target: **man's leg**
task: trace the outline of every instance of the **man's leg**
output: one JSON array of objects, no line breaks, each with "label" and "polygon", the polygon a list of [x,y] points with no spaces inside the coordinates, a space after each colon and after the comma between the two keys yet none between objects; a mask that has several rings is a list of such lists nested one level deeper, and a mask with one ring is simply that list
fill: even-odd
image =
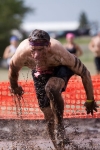
[{"label": "man's leg", "polygon": [[[57,77],[50,77],[53,76],[48,74],[42,75],[41,74],[38,78],[34,76],[34,72],[33,70],[32,74],[34,81],[34,83],[36,91],[37,97],[39,104],[39,105],[45,116],[45,119],[48,120],[48,128],[49,134],[54,145],[57,150],[63,150],[63,146],[64,132],[63,119],[64,103],[62,98],[61,95],[62,88],[66,86],[70,77],[71,77],[73,73],[69,74],[69,69],[63,66],[59,67],[58,67],[55,69],[54,76],[57,75]],[[58,131],[56,135],[57,135],[57,139],[59,139],[58,143],[58,145],[60,144],[59,148],[57,148],[57,142],[55,142],[54,129],[54,125],[56,125],[57,131]],[[47,108],[51,106],[51,109],[49,109]],[[52,115],[49,114],[53,113],[52,114]],[[59,142],[61,140],[63,141]],[[52,112],[51,110],[52,108]]]},{"label": "man's leg", "polygon": [[50,107],[50,101],[46,94],[45,90],[45,86],[47,82],[51,76],[51,75],[48,74],[40,75],[38,78],[34,76],[34,72],[36,71],[33,71],[32,74],[34,81],[34,83],[36,91],[38,101],[40,109],[41,109],[44,114],[44,116],[47,122],[47,127],[49,135],[53,143],[55,148],[57,149],[57,145],[55,143],[54,126],[54,116],[52,111]]},{"label": "man's leg", "polygon": [[47,127],[48,133],[50,137],[50,139],[51,139],[53,143],[55,148],[57,149],[57,146],[55,140],[54,128],[55,130],[54,125],[55,125],[54,120],[54,115],[50,107],[44,107],[46,108],[41,108],[41,110],[44,114],[45,119],[47,122]]},{"label": "man's leg", "polygon": [[57,141],[56,141],[58,146],[57,149],[58,150],[64,150],[64,130],[63,119],[64,103],[64,102],[61,95],[62,88],[64,87],[65,83],[65,81],[63,79],[55,77],[51,77],[53,78],[50,78],[45,87],[46,93],[50,100],[50,105],[53,112],[54,116],[55,125],[57,133],[56,134]]}]

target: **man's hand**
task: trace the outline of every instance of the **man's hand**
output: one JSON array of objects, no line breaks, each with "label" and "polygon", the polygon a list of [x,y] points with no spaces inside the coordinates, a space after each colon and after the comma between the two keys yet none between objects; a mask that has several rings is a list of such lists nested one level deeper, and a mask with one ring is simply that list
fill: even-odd
[{"label": "man's hand", "polygon": [[19,86],[15,88],[10,88],[12,87],[9,88],[11,93],[12,93],[18,97],[21,97],[24,93],[24,91],[21,86]]},{"label": "man's hand", "polygon": [[87,114],[91,113],[92,116],[93,114],[93,110],[97,112],[97,108],[99,107],[94,100],[87,100],[84,105],[86,108]]}]

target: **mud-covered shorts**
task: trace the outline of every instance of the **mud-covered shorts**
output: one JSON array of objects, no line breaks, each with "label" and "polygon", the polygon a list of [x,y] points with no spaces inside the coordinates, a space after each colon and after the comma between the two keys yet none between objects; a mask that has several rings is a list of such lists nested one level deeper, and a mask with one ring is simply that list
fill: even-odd
[{"label": "mud-covered shorts", "polygon": [[50,106],[50,101],[46,94],[45,90],[45,86],[48,81],[51,77],[57,77],[62,78],[65,82],[65,87],[61,90],[64,91],[68,82],[68,81],[73,74],[74,76],[74,72],[67,67],[65,66],[58,66],[56,67],[55,67],[51,73],[43,73],[41,74],[37,77],[33,74],[36,73],[36,70],[32,70],[32,75],[34,82],[34,84],[35,88],[38,101],[39,105],[39,107],[43,108],[46,107]]}]

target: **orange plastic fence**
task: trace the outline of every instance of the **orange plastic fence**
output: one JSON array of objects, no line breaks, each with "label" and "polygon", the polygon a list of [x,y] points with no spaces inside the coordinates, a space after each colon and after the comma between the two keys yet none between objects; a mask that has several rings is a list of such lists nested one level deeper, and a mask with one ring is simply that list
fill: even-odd
[{"label": "orange plastic fence", "polygon": [[[16,97],[16,96],[11,95],[10,91],[9,90],[9,82],[1,82],[0,85],[0,119],[42,119],[44,118],[43,114],[38,106],[38,104],[34,88],[33,81],[29,81],[25,82],[24,81],[20,81],[19,83],[23,88],[25,92],[22,99],[19,102],[18,100]],[[84,107],[83,106],[84,103],[86,99],[86,96],[84,88],[80,77],[79,77],[76,76],[71,78],[68,84],[66,91],[62,93],[62,95],[64,99],[65,106],[64,111],[64,118],[89,118],[93,117],[91,115],[87,115]],[[100,106],[100,78],[99,76],[92,76],[92,80],[94,89],[94,93],[95,101],[96,99],[98,105]],[[95,112],[93,118],[100,118],[100,107],[99,106],[97,114]]]}]

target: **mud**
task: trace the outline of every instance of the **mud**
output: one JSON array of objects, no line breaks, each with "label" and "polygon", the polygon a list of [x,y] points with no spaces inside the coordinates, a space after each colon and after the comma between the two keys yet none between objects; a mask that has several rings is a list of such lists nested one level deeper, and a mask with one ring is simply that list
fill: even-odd
[{"label": "mud", "polygon": [[[0,150],[54,150],[54,148],[50,139],[49,138],[46,128],[46,124],[45,120],[40,120],[42,121],[36,120],[5,120],[1,119],[0,122]],[[67,140],[68,138],[70,142],[67,146],[66,144],[66,150],[100,150],[100,119],[64,119],[64,123],[66,134]]]}]

